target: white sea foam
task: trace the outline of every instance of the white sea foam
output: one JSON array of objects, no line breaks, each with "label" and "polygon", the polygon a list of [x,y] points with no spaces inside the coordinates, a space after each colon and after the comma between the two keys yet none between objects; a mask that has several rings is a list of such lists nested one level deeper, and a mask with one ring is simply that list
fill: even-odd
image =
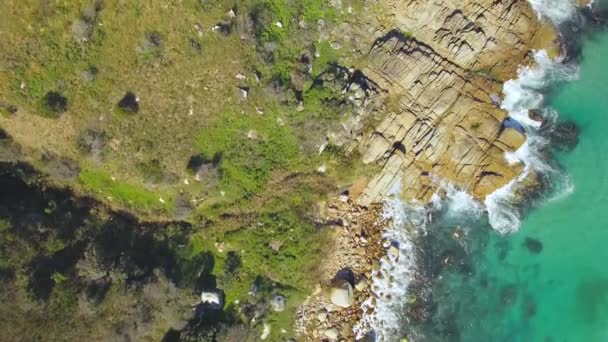
[{"label": "white sea foam", "polygon": [[539,18],[548,18],[554,23],[558,25],[571,19],[574,15],[576,11],[576,0],[528,0],[531,6],[536,12]]},{"label": "white sea foam", "polygon": [[[375,308],[373,314],[364,316],[354,329],[356,334],[360,338],[368,332],[373,331],[377,341],[393,341],[401,339],[400,330],[404,318],[402,309],[407,301],[407,289],[414,275],[416,264],[414,248],[411,238],[411,234],[423,233],[428,220],[426,209],[422,205],[415,203],[408,203],[399,198],[400,185],[398,181],[385,202],[383,215],[385,219],[391,219],[391,223],[383,236],[399,249],[399,257],[387,256],[380,261],[380,271],[372,273],[372,290],[379,296],[377,300],[370,298],[362,304],[362,309],[365,313],[369,307]],[[379,277],[380,272],[383,276]]]},{"label": "white sea foam", "polygon": [[[508,112],[509,116],[521,123],[526,130],[527,140],[517,151],[505,153],[505,157],[510,164],[523,163],[525,167],[521,175],[510,183],[486,197],[485,202],[489,217],[489,222],[495,230],[502,234],[513,232],[518,230],[521,223],[513,192],[520,182],[528,176],[530,172],[537,172],[545,174],[558,173],[544,158],[542,151],[549,142],[539,131],[541,124],[529,117],[529,110],[537,110],[547,125],[552,125],[557,119],[557,113],[549,108],[545,108],[543,92],[552,84],[556,82],[574,80],[578,75],[576,66],[563,64],[561,58],[551,59],[543,49],[534,53],[534,62],[533,66],[521,67],[518,72],[518,77],[505,83],[503,89],[504,99],[501,107]],[[569,185],[562,188],[554,197],[562,197],[573,190],[573,186],[567,177],[563,175],[562,182]]]}]

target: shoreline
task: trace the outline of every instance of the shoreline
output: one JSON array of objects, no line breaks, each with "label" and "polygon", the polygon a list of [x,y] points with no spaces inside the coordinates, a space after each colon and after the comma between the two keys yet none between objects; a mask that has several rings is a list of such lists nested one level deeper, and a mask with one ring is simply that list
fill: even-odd
[{"label": "shoreline", "polygon": [[[428,265],[421,267],[417,264],[415,273],[407,289],[409,305],[405,305],[405,316],[407,320],[424,322],[429,316],[429,308],[424,306],[430,304],[432,295],[433,273]],[[530,210],[544,200],[546,195],[551,191],[545,174],[535,171],[528,180],[521,180],[525,184],[520,184],[515,191],[517,197],[519,198],[517,207],[523,217]],[[580,57],[575,53],[577,41],[567,38],[566,30],[579,24],[575,22],[567,25],[560,25],[560,44],[563,56],[563,63],[570,63]],[[424,255],[429,253],[423,246],[429,243],[426,235],[419,234],[410,237],[415,249],[416,259],[428,259]],[[591,7],[577,8],[577,15],[583,16],[588,20],[597,23],[602,21],[593,15]],[[405,328],[408,332],[402,335],[418,340],[418,333]],[[542,127],[542,134],[549,134],[556,126]],[[427,215],[441,214],[431,207],[427,207],[426,211]],[[545,157],[548,161],[552,160],[551,151],[544,151]],[[573,30],[569,33],[582,35],[589,31]],[[420,261],[425,264],[430,261]],[[484,203],[476,202],[481,205]],[[376,294],[375,298],[379,298]]]}]

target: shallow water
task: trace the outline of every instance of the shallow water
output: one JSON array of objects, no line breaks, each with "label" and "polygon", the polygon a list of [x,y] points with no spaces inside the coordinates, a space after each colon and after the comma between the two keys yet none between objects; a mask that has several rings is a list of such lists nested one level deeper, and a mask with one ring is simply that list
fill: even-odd
[{"label": "shallow water", "polygon": [[558,152],[555,157],[574,185],[574,191],[570,195],[543,203],[525,216],[518,232],[502,236],[493,231],[488,224],[479,222],[468,224],[468,235],[464,238],[467,256],[459,259],[451,239],[457,220],[445,217],[433,227],[433,240],[432,263],[439,265],[450,252],[454,257],[435,274],[432,300],[434,304],[431,319],[423,330],[430,341],[608,341],[608,71],[606,67],[608,55],[608,33],[602,33],[584,41],[582,62],[578,80],[559,85],[548,100],[548,104],[559,112],[560,121],[572,120],[581,128],[579,144],[570,152]]}]

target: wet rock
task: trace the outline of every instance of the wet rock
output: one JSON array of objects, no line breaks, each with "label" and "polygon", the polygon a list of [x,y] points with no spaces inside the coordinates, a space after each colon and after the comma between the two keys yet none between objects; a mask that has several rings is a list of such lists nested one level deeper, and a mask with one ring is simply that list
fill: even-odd
[{"label": "wet rock", "polygon": [[545,120],[540,111],[533,109],[528,111],[528,117],[532,120],[537,122],[541,124],[541,125],[545,123]]},{"label": "wet rock", "polygon": [[576,147],[578,143],[578,138],[580,131],[576,124],[572,122],[563,122],[556,125],[550,133],[550,139],[553,146],[559,150],[570,151]]},{"label": "wet rock", "polygon": [[273,295],[270,301],[270,304],[273,311],[277,312],[281,312],[285,310],[286,304],[286,300],[285,296],[278,294],[274,294],[276,295]]},{"label": "wet rock", "polygon": [[350,307],[354,302],[353,290],[352,286],[348,281],[340,279],[335,281],[331,288],[329,296],[332,303],[337,306],[344,308]]},{"label": "wet rock", "polygon": [[58,92],[54,91],[49,91],[51,92],[46,93],[44,97],[43,101],[45,108],[55,116],[59,116],[64,113],[68,110],[68,99],[64,96]]},{"label": "wet rock", "polygon": [[137,113],[139,110],[139,99],[134,93],[129,91],[125,95],[119,102],[118,105],[120,109],[124,112],[129,113]]},{"label": "wet rock", "polygon": [[538,254],[542,252],[543,246],[541,241],[533,238],[527,237],[526,238],[524,242],[524,246],[528,249],[528,251],[533,254]]}]

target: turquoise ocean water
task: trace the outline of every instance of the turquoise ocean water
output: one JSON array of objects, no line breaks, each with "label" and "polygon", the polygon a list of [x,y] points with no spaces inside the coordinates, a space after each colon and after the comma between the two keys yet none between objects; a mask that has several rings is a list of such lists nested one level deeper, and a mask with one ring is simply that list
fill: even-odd
[{"label": "turquoise ocean water", "polygon": [[494,232],[488,224],[477,219],[467,223],[460,218],[458,224],[469,228],[467,237],[458,243],[453,237],[456,221],[446,215],[433,225],[427,261],[433,280],[430,311],[431,318],[422,330],[429,341],[537,341],[544,342],[573,341],[608,341],[608,32],[594,34],[584,40],[578,80],[558,84],[546,99],[547,104],[559,113],[559,121],[573,121],[580,129],[579,144],[570,152],[555,152],[555,159],[575,187],[569,195],[538,204],[525,215],[519,231],[503,236]]}]

